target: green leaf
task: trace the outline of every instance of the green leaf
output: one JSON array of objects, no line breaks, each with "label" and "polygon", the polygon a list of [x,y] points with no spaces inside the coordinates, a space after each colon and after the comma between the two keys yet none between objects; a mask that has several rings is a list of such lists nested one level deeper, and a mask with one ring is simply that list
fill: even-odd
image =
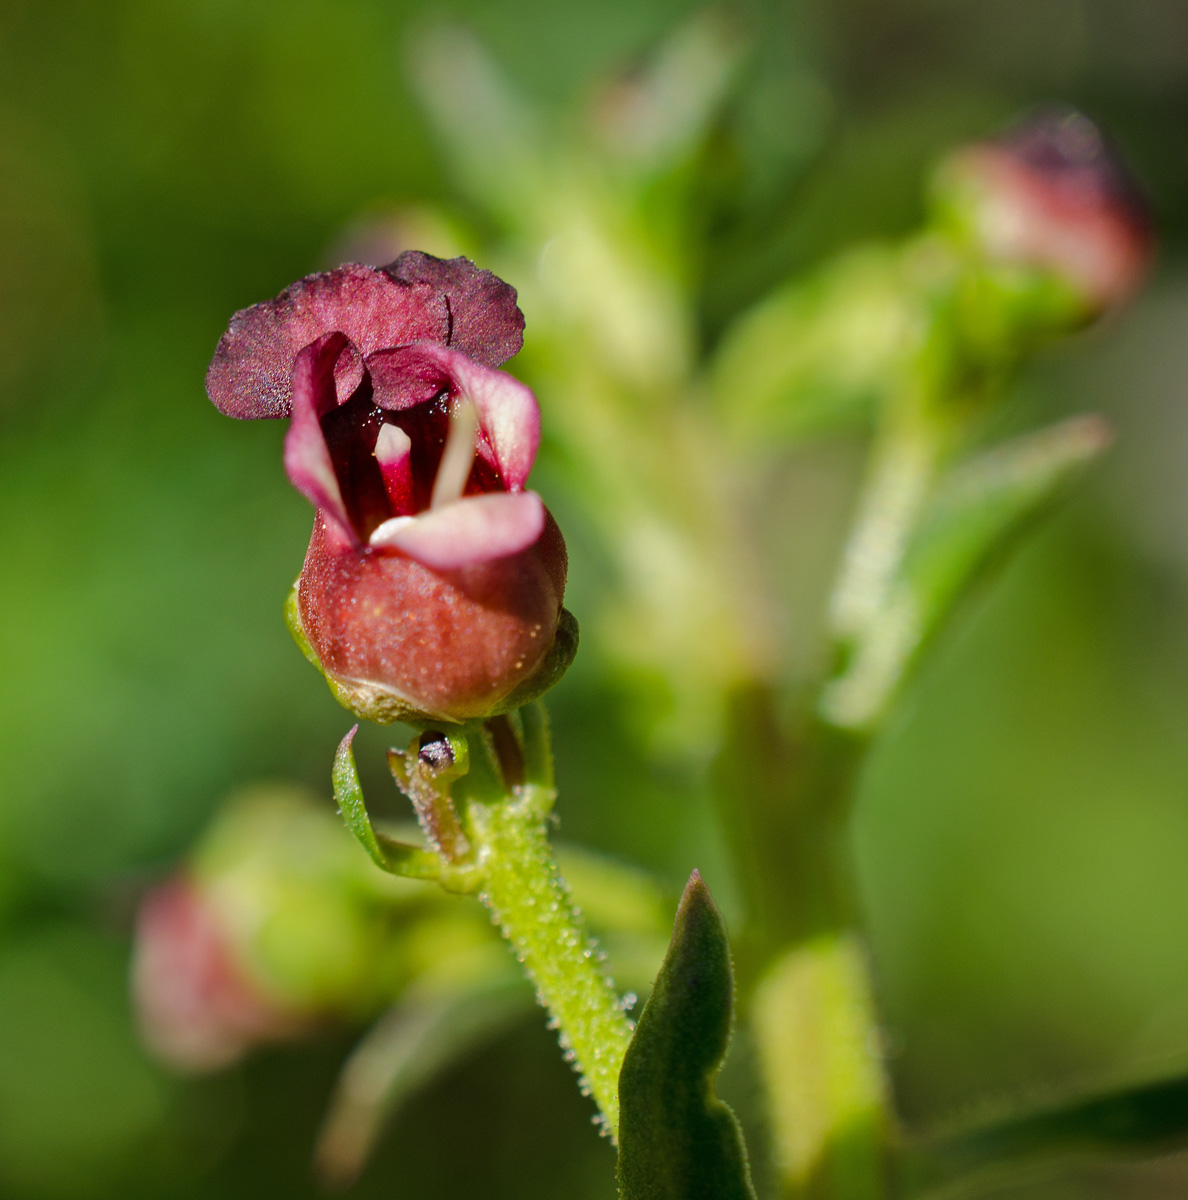
[{"label": "green leaf", "polygon": [[1106,449],[1112,436],[1108,424],[1099,417],[1081,415],[991,449],[950,472],[937,489],[908,548],[902,567],[884,604],[855,647],[843,673],[828,685],[822,700],[822,712],[833,724],[852,729],[870,729],[885,714],[888,704],[929,641],[936,635],[971,586],[1002,560],[1032,526]]},{"label": "green leaf", "polygon": [[746,48],[741,26],[720,9],[702,8],[669,35],[645,63],[636,62],[620,75],[605,81],[595,100],[593,116],[600,149],[640,182],[654,180],[688,165],[710,133],[733,84]]},{"label": "green leaf", "polygon": [[363,1038],[343,1067],[320,1133],[315,1154],[315,1170],[324,1184],[337,1190],[351,1186],[363,1170],[387,1124],[417,1090],[501,1032],[523,1014],[535,1009],[532,993],[519,973],[509,971],[479,981],[463,990],[409,998],[385,1014]]},{"label": "green leaf", "polygon": [[[439,135],[439,140],[459,180],[486,210],[514,224],[525,208],[532,212],[550,178],[545,159],[548,145],[540,113],[516,91],[487,50],[470,32],[458,26],[445,25],[430,29],[414,40],[409,57],[409,79]],[[452,80],[448,88],[441,87],[443,77]]]},{"label": "green leaf", "polygon": [[618,1177],[621,1200],[751,1200],[755,1198],[741,1129],[732,1111],[714,1095],[713,1084],[728,1049],[732,1022],[733,982],[729,946],[724,922],[698,872],[694,871],[682,897],[669,950],[625,1057],[619,1081],[620,1108]]},{"label": "green leaf", "polygon": [[1188,1077],[1180,1077],[1132,1087],[1000,1121],[913,1148],[905,1175],[916,1193],[937,1198],[979,1194],[988,1183],[1059,1169],[1074,1161],[1161,1154],[1188,1148]]},{"label": "green leaf", "polygon": [[1103,453],[1112,439],[1109,425],[1099,416],[1079,416],[1016,439],[987,452],[955,470],[941,488],[909,550],[904,567],[904,581],[916,597],[922,636],[926,636],[938,625],[966,587],[1001,553],[1009,550],[1021,533],[1067,490],[1087,466]]},{"label": "green leaf", "polygon": [[442,875],[443,865],[437,855],[423,848],[400,842],[375,829],[368,815],[353,755],[352,742],[359,727],[356,723],[343,739],[336,753],[332,770],[332,781],[335,800],[347,826],[378,866],[389,873],[420,879],[439,880]]}]

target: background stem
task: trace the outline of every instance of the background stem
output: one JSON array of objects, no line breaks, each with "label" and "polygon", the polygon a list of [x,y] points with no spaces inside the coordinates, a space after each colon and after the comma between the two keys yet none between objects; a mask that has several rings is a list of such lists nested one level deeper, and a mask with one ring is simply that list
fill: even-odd
[{"label": "background stem", "polygon": [[839,931],[799,944],[779,957],[759,984],[752,1001],[752,1021],[769,1100],[773,1147],[785,1195],[800,1200],[881,1200],[887,1189],[885,1148],[888,1131],[888,1096],[877,1044],[877,1024],[864,949],[853,931]]}]

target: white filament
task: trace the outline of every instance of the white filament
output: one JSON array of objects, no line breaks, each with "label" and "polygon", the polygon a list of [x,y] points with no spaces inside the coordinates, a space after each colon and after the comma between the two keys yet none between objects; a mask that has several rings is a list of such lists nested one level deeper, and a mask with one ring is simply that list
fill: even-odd
[{"label": "white filament", "polygon": [[440,465],[435,480],[430,503],[430,509],[436,509],[461,498],[471,470],[476,451],[476,437],[478,426],[478,416],[474,403],[465,397],[455,406],[451,415],[449,431]]}]

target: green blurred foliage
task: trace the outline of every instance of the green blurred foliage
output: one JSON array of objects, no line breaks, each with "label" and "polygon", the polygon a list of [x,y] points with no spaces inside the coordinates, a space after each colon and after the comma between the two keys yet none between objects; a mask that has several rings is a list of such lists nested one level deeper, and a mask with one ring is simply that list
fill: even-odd
[{"label": "green blurred foliage", "polygon": [[[427,202],[480,229],[483,220],[457,192],[406,81],[413,35],[448,16],[467,24],[526,93],[554,106],[588,94],[601,72],[628,64],[692,9],[676,1],[547,4],[534,0],[322,4],[216,0],[4,1],[0,23],[0,672],[0,1192],[18,1198],[313,1196],[308,1157],[345,1041],[270,1052],[231,1077],[197,1085],[166,1079],[135,1044],[123,989],[132,897],[179,856],[223,796],[247,780],[284,777],[329,793],[329,762],[348,721],[292,646],[279,612],[308,535],[309,508],[282,477],[279,426],[236,425],[213,412],[201,390],[207,358],[230,313],[325,263],[329,247],[360,214]],[[1165,249],[1156,284],[1139,306],[1031,369],[1004,424],[1097,407],[1118,424],[1119,447],[1094,484],[967,614],[917,682],[865,779],[856,837],[901,1102],[918,1125],[1091,1082],[1149,1078],[1188,1065],[1188,896],[1183,883],[1188,846],[1188,364],[1183,333],[1188,316],[1188,34],[1179,0],[995,0],[942,4],[929,0],[758,1],[737,16],[757,47],[697,168],[699,340],[712,345],[729,319],[785,277],[871,236],[904,232],[920,217],[926,168],[947,146],[1053,94],[1081,104],[1115,134],[1153,191]],[[436,1082],[402,1118],[354,1194],[606,1199],[612,1165],[547,1031],[529,1023]],[[731,887],[701,774],[689,764],[645,757],[615,667],[589,646],[553,699],[564,834],[642,863],[674,885],[699,865],[731,918]],[[820,615],[857,460],[844,445],[800,447],[785,467],[763,531],[788,608],[791,671]],[[1172,1165],[1106,1170],[1003,1196],[1182,1196],[1188,1171]],[[581,617],[601,596],[601,552],[573,520],[571,606]],[[387,793],[380,731],[359,737],[368,797]],[[545,459],[539,483],[563,519],[572,503],[549,489],[561,472]]]}]

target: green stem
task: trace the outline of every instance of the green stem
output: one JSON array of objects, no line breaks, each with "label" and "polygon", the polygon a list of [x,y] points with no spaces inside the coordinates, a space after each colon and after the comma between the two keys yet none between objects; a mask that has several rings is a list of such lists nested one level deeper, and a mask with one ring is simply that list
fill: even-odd
[{"label": "green stem", "polygon": [[873,447],[857,518],[845,548],[841,572],[831,600],[831,625],[834,638],[843,646],[859,641],[878,616],[895,577],[933,480],[940,439],[935,420],[930,420],[917,397],[909,397],[891,409]]},{"label": "green stem", "polygon": [[[467,726],[463,734],[422,733],[406,751],[390,751],[389,762],[398,785],[412,801],[435,853],[397,846],[374,831],[365,808],[351,750],[352,730],[340,747],[334,774],[335,793],[349,825],[380,866],[399,874],[433,875],[446,889],[478,893],[529,975],[559,1037],[567,1058],[580,1073],[584,1093],[592,1095],[600,1111],[599,1122],[612,1139],[618,1138],[618,1076],[634,1029],[602,965],[602,957],[570,896],[548,839],[547,826],[555,795],[547,714],[539,701],[520,710],[516,717],[500,716]],[[425,860],[437,860],[434,872],[424,870]]]},{"label": "green stem", "polygon": [[764,826],[763,843],[783,848],[783,863],[759,855],[769,892],[766,908],[779,916],[768,928],[782,948],[774,954],[771,940],[751,1000],[752,1021],[769,1096],[773,1138],[785,1196],[799,1200],[880,1200],[888,1193],[887,1158],[895,1127],[889,1089],[879,1054],[878,1026],[846,836],[855,778],[871,734],[884,715],[898,678],[897,642],[891,596],[959,418],[940,404],[934,349],[926,349],[918,373],[887,403],[872,452],[863,496],[831,603],[831,624],[838,666],[794,752],[785,751],[786,766],[766,755],[772,778],[758,777],[759,793],[747,801]]},{"label": "green stem", "polygon": [[535,985],[540,1002],[549,1012],[567,1057],[581,1076],[583,1091],[592,1095],[600,1110],[602,1126],[613,1140],[618,1134],[618,1077],[633,1028],[603,967],[600,954],[571,899],[548,840],[546,823],[553,799],[552,789],[528,783],[502,799],[489,803],[472,800],[466,806],[467,833],[475,846],[484,879],[479,893]]},{"label": "green stem", "polygon": [[745,984],[777,953],[788,946],[855,923],[858,918],[846,830],[854,778],[865,742],[814,719],[792,734],[781,723],[773,688],[756,685],[736,690],[728,699],[726,735],[714,769],[715,791],[749,908],[745,938],[736,945],[738,977]]},{"label": "green stem", "polygon": [[791,738],[781,727],[771,690],[755,687],[732,696],[729,731],[717,778],[752,912],[745,937],[737,944],[738,978],[767,1093],[771,1135],[783,1195],[791,1200],[880,1200],[885,1194],[888,1135],[895,1125],[879,1053],[878,1025],[864,950],[847,831],[849,803],[865,740],[813,721]]},{"label": "green stem", "polygon": [[887,1194],[886,1149],[891,1123],[888,1089],[879,1055],[877,1023],[865,953],[858,935],[844,930],[821,935],[790,948],[773,963],[752,996],[751,1022],[768,1095],[773,1145],[785,1195],[796,1200],[879,1200]]}]

